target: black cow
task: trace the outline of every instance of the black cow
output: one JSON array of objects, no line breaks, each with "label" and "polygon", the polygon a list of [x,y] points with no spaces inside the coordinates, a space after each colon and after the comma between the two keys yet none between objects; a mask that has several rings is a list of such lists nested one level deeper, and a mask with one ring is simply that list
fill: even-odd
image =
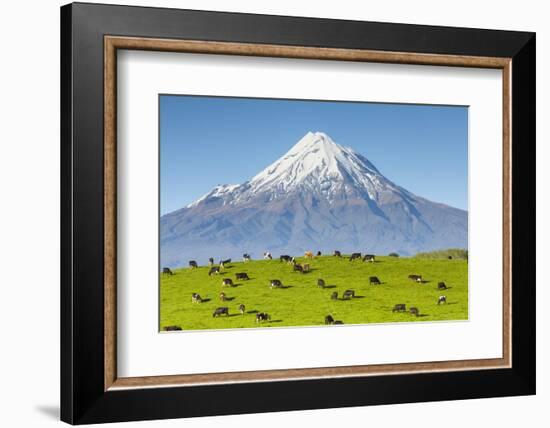
[{"label": "black cow", "polygon": [[192,303],[202,303],[202,299],[201,296],[197,293],[192,293]]},{"label": "black cow", "polygon": [[172,326],[167,326],[163,327],[163,330],[166,331],[180,331],[183,329],[179,326],[175,325],[170,325]]},{"label": "black cow", "polygon": [[246,262],[250,261],[251,260],[251,256],[247,253],[243,254],[243,261]]},{"label": "black cow", "polygon": [[411,274],[412,275],[408,275],[408,278],[416,282],[422,282],[422,277],[421,275]]},{"label": "black cow", "polygon": [[372,285],[380,285],[381,283],[381,282],[377,276],[370,276],[369,279],[369,284]]},{"label": "black cow", "polygon": [[356,259],[361,259],[361,253],[354,253],[350,256],[349,261],[352,261]]},{"label": "black cow", "polygon": [[280,262],[290,262],[292,259],[293,258],[289,255],[281,255],[280,258]]},{"label": "black cow", "polygon": [[166,267],[163,267],[162,272],[163,275],[173,275],[173,273],[170,268]]},{"label": "black cow", "polygon": [[332,293],[331,296],[331,300],[337,300],[338,298],[338,291],[337,293],[336,291]]},{"label": "black cow", "polygon": [[438,290],[446,290],[447,288],[446,284],[444,283],[446,282],[439,282],[438,285]]},{"label": "black cow", "polygon": [[239,312],[243,315],[244,315],[245,311],[245,306],[244,304],[240,304],[238,307]]},{"label": "black cow", "polygon": [[317,282],[318,287],[321,288],[325,288],[326,285],[324,280],[322,279],[318,279]]},{"label": "black cow", "polygon": [[325,325],[330,325],[334,324],[335,320],[334,319],[331,315],[326,315],[324,321]]},{"label": "black cow", "polygon": [[406,305],[404,304],[395,304],[393,310],[392,308],[392,312],[406,312]]},{"label": "black cow", "polygon": [[417,317],[419,316],[419,312],[418,308],[414,307],[411,307],[409,310],[409,311],[411,315],[415,315]]},{"label": "black cow", "polygon": [[256,316],[256,322],[266,321],[271,320],[271,318],[269,314],[265,313],[257,313]]},{"label": "black cow", "polygon": [[198,266],[197,262],[195,260],[191,260],[190,262],[189,260],[189,266],[192,268],[197,268]]},{"label": "black cow", "polygon": [[212,266],[214,264],[214,260],[211,256],[208,260],[210,261],[208,262],[209,266]]},{"label": "black cow", "polygon": [[304,271],[303,267],[299,264],[295,264],[293,267],[293,271],[297,271],[301,273],[305,272]]},{"label": "black cow", "polygon": [[375,260],[375,256],[371,254],[366,254],[363,258],[363,262],[374,262]]},{"label": "black cow", "polygon": [[316,255],[319,256],[323,255],[322,254],[321,251],[317,251]]},{"label": "black cow", "polygon": [[222,282],[222,286],[233,286],[233,281],[229,278],[223,278]]},{"label": "black cow", "polygon": [[446,304],[447,303],[446,296],[442,295],[444,296],[439,296],[437,305],[444,303]]},{"label": "black cow", "polygon": [[218,267],[211,267],[208,273],[209,277],[210,276],[213,274],[219,274],[220,272],[220,268]]},{"label": "black cow", "polygon": [[333,254],[333,256],[338,257],[342,257],[341,252],[337,250],[335,250]]},{"label": "black cow", "polygon": [[217,317],[223,315],[221,314],[225,314],[227,316],[229,316],[229,312],[228,307],[217,307],[213,313],[213,317]]},{"label": "black cow", "polygon": [[270,287],[273,288],[282,288],[282,286],[283,286],[281,281],[277,279],[274,279],[270,281]]},{"label": "black cow", "polygon": [[349,299],[355,297],[355,293],[354,290],[348,289],[343,294],[343,299]]},{"label": "black cow", "polygon": [[250,279],[247,273],[243,272],[242,272],[234,274],[236,275],[236,280],[248,280]]}]

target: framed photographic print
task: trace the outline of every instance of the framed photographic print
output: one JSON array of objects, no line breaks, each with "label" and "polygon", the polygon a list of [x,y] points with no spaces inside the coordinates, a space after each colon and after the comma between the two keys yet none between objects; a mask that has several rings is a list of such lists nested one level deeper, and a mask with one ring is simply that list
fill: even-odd
[{"label": "framed photographic print", "polygon": [[535,394],[535,35],[531,33],[75,3],[61,8],[62,99],[62,295],[61,308],[62,420],[75,424]]}]

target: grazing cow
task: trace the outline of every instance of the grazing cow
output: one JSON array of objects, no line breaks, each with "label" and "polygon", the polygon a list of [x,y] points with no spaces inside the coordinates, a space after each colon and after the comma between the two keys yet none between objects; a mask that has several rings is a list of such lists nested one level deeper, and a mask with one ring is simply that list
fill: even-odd
[{"label": "grazing cow", "polygon": [[243,314],[244,316],[245,310],[245,306],[244,304],[240,304],[238,307],[238,309],[242,316]]},{"label": "grazing cow", "polygon": [[342,257],[341,252],[337,250],[335,250],[333,254],[333,256],[338,257]]},{"label": "grazing cow", "polygon": [[406,312],[406,305],[404,304],[395,304],[393,309],[392,310],[393,313],[398,312]]},{"label": "grazing cow", "polygon": [[223,278],[222,282],[222,286],[233,286],[233,281],[229,278]]},{"label": "grazing cow", "polygon": [[247,253],[243,254],[243,261],[245,262],[249,262],[251,260],[251,256]]},{"label": "grazing cow", "polygon": [[444,303],[446,304],[447,303],[446,296],[442,295],[443,296],[439,296],[437,305]]},{"label": "grazing cow", "polygon": [[331,300],[338,300],[338,291],[337,293],[336,291],[332,293],[331,296]]},{"label": "grazing cow", "polygon": [[213,266],[214,262],[214,259],[211,257],[210,256],[208,263],[209,266]]},{"label": "grazing cow", "polygon": [[312,259],[313,257],[313,253],[311,251],[307,251],[304,253],[304,257],[307,258]]},{"label": "grazing cow", "polygon": [[381,283],[381,282],[377,276],[370,276],[369,279],[369,284],[372,285],[380,285]]},{"label": "grazing cow", "polygon": [[375,260],[375,256],[371,254],[366,254],[363,258],[363,262],[374,262]]},{"label": "grazing cow", "polygon": [[322,254],[321,251],[317,251],[316,255],[319,256],[323,255]]},{"label": "grazing cow", "polygon": [[179,326],[175,325],[170,325],[172,326],[167,326],[163,327],[163,330],[166,331],[180,331],[183,329]]},{"label": "grazing cow", "polygon": [[416,282],[417,282],[421,283],[423,280],[421,275],[411,274],[412,275],[408,275],[408,278]]},{"label": "grazing cow", "polygon": [[247,273],[243,272],[242,272],[234,274],[236,275],[236,280],[248,280],[250,279]]},{"label": "grazing cow", "polygon": [[272,259],[272,256],[270,252],[265,252],[264,251],[263,258],[267,260],[267,259],[270,260]]},{"label": "grazing cow", "polygon": [[342,325],[344,324],[343,321],[339,320],[335,320],[333,324],[334,325]]},{"label": "grazing cow", "polygon": [[450,254],[448,257],[449,260],[453,259],[453,258]]},{"label": "grazing cow", "polygon": [[221,301],[224,302],[227,300],[227,297],[225,293],[223,292],[222,291],[219,295]]},{"label": "grazing cow", "polygon": [[419,312],[418,308],[414,307],[411,307],[409,310],[409,311],[411,315],[415,315],[417,317],[419,316]]},{"label": "grazing cow", "polygon": [[292,258],[290,255],[281,255],[280,258],[280,262],[284,262],[283,261],[288,263],[289,262],[293,259]]},{"label": "grazing cow", "polygon": [[220,268],[218,267],[211,267],[208,273],[209,277],[210,276],[213,274],[219,274],[220,272]]},{"label": "grazing cow", "polygon": [[166,267],[163,267],[162,272],[163,275],[173,275],[173,273],[170,268]]},{"label": "grazing cow", "polygon": [[189,260],[189,267],[193,268],[197,268],[198,266],[197,262],[195,260],[191,260],[190,262]]},{"label": "grazing cow", "polygon": [[270,287],[273,288],[282,288],[282,286],[283,286],[281,281],[277,279],[274,279],[270,281]]},{"label": "grazing cow", "polygon": [[303,273],[303,267],[299,264],[294,264],[293,269],[293,271],[297,271],[301,273]]},{"label": "grazing cow", "polygon": [[331,315],[327,315],[324,320],[325,324],[326,325],[330,325],[334,324],[335,320],[334,319]]},{"label": "grazing cow", "polygon": [[361,259],[361,253],[354,253],[350,256],[349,261],[352,261],[356,259]]},{"label": "grazing cow", "polygon": [[343,299],[348,299],[353,298],[355,297],[355,293],[354,290],[348,289],[343,294]]},{"label": "grazing cow", "polygon": [[322,279],[318,279],[317,282],[318,287],[321,288],[325,288],[326,285],[324,280]]},{"label": "grazing cow", "polygon": [[439,282],[438,285],[438,290],[446,290],[447,288],[446,284],[444,283],[446,282]]},{"label": "grazing cow", "polygon": [[302,269],[303,267],[303,272],[309,272],[311,269],[310,264],[303,264]]},{"label": "grazing cow", "polygon": [[223,314],[227,316],[229,316],[229,312],[228,307],[217,307],[213,313],[213,317],[218,317],[222,315]]},{"label": "grazing cow", "polygon": [[202,303],[202,299],[201,296],[197,293],[192,293],[192,303]]},{"label": "grazing cow", "polygon": [[221,265],[219,266],[221,266],[231,263],[231,259],[227,259],[225,260],[221,260],[219,264]]},{"label": "grazing cow", "polygon": [[269,314],[265,313],[257,313],[256,316],[256,322],[266,321],[271,320],[271,318]]}]

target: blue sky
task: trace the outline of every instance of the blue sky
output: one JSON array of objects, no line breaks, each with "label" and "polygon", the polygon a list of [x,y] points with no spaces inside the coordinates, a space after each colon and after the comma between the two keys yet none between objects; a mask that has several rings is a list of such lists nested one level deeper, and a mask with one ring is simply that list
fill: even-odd
[{"label": "blue sky", "polygon": [[327,133],[336,143],[350,147],[367,157],[387,178],[419,196],[467,210],[468,156],[468,107],[316,101],[160,95],[160,145],[161,215],[176,210],[197,199],[218,184],[238,184],[246,181],[284,154],[308,131],[321,131]]}]

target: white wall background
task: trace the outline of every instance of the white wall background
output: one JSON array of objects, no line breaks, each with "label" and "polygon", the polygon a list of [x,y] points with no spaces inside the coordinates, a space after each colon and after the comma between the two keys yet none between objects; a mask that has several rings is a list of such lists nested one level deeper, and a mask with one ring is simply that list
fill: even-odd
[{"label": "white wall background", "polygon": [[[0,356],[0,425],[8,427],[41,427],[58,425],[59,385],[59,81],[59,6],[64,3],[57,0],[28,0],[24,2],[4,2],[0,7],[0,29],[2,42],[0,72],[0,181],[0,329],[2,342]],[[546,199],[550,170],[546,165],[550,160],[548,116],[549,74],[550,30],[545,2],[534,0],[513,1],[505,0],[463,0],[459,3],[448,3],[435,0],[389,0],[384,2],[267,0],[262,2],[241,0],[149,0],[123,2],[128,4],[304,16],[533,31],[537,31],[537,95],[538,185],[537,189],[538,265],[538,396],[510,398],[309,411],[165,421],[143,422],[140,426],[234,427],[327,426],[392,426],[391,421],[398,420],[409,427],[462,427],[487,423],[504,428],[548,423],[544,405],[550,403],[550,369],[548,363],[550,347],[550,316],[542,309],[550,294],[544,280],[550,276],[549,264],[544,262],[550,254],[544,244],[550,236],[550,205]]]}]

